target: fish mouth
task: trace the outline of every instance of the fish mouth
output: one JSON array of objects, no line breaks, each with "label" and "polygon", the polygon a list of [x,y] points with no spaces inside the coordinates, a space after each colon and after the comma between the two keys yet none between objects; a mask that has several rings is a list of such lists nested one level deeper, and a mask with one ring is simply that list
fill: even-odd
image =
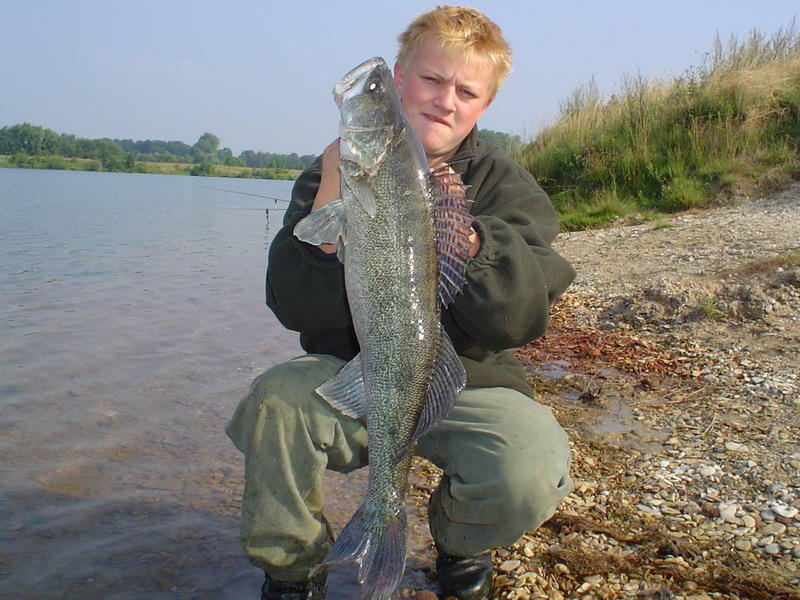
[{"label": "fish mouth", "polygon": [[356,85],[371,73],[382,65],[389,70],[383,58],[376,57],[363,62],[354,68],[341,78],[334,87],[333,92],[334,99],[337,105],[340,105],[354,88],[358,89]]}]

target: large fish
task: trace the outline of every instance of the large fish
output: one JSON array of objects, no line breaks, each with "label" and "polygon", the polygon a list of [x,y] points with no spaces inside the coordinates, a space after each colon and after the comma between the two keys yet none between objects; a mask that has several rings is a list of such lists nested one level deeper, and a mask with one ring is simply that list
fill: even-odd
[{"label": "large fish", "polygon": [[421,145],[405,117],[391,74],[382,58],[366,61],[344,76],[333,89],[340,112],[341,198],[311,213],[295,226],[295,236],[314,245],[339,241],[339,258],[344,264],[346,291],[361,352],[336,375],[317,390],[330,404],[346,414],[366,421],[370,470],[366,497],[327,555],[324,563],[357,562],[363,599],[387,600],[399,584],[405,565],[405,497],[410,464],[416,440],[444,418],[465,384],[465,371],[440,321],[440,307],[449,303],[462,287],[469,250],[469,234],[471,222],[460,178],[447,168],[430,171]]}]

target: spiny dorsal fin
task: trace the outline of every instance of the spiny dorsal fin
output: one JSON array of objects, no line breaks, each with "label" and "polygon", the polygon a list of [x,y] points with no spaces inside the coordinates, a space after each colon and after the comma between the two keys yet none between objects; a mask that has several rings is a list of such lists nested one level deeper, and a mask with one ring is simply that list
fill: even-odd
[{"label": "spiny dorsal fin", "polygon": [[473,219],[468,210],[470,201],[465,196],[466,187],[459,176],[446,164],[433,169],[429,174],[429,185],[433,206],[436,233],[439,270],[438,295],[442,306],[449,305],[463,286],[468,261],[470,257],[470,237]]}]

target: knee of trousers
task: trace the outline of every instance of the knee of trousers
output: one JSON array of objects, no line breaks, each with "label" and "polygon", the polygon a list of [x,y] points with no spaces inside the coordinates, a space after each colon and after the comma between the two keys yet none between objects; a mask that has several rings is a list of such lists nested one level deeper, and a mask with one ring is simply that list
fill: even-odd
[{"label": "knee of trousers", "polygon": [[430,502],[441,505],[433,512],[451,523],[441,523],[436,528],[440,530],[474,530],[476,537],[487,538],[487,546],[503,546],[513,544],[524,532],[536,529],[553,514],[557,505],[571,491],[572,483],[569,474],[570,450],[566,434],[546,407],[531,402],[531,408],[521,415],[516,413],[484,439],[484,443],[468,452],[463,457],[446,477]]},{"label": "knee of trousers", "polygon": [[305,421],[314,421],[320,410],[320,405],[324,403],[315,393],[315,388],[334,374],[341,365],[341,361],[330,358],[303,357],[270,368],[253,380],[249,392],[240,402],[226,428],[226,432],[239,450],[245,453],[253,446],[266,422],[289,424],[298,420]]}]

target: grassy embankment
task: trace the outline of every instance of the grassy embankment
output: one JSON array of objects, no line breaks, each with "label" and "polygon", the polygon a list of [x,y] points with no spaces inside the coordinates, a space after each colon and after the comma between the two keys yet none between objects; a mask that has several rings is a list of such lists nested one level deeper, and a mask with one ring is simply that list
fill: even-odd
[{"label": "grassy embankment", "polygon": [[768,192],[782,187],[800,176],[800,34],[793,23],[769,38],[755,31],[744,42],[733,38],[725,45],[718,39],[704,63],[669,81],[646,81],[641,75],[624,78],[620,91],[604,102],[593,83],[578,88],[561,107],[561,119],[541,132],[534,141],[522,149],[518,158],[550,194],[566,229],[597,227],[621,216],[637,214],[645,218],[654,218],[661,213],[720,205],[731,198]]},{"label": "grassy embankment", "polygon": [[88,171],[103,171],[157,174],[190,175],[243,178],[279,179],[292,180],[299,176],[300,170],[278,168],[256,168],[236,166],[184,163],[154,162],[136,161],[131,170],[111,169],[104,168],[101,160],[55,156],[44,156],[0,155],[0,167],[48,169]]}]

